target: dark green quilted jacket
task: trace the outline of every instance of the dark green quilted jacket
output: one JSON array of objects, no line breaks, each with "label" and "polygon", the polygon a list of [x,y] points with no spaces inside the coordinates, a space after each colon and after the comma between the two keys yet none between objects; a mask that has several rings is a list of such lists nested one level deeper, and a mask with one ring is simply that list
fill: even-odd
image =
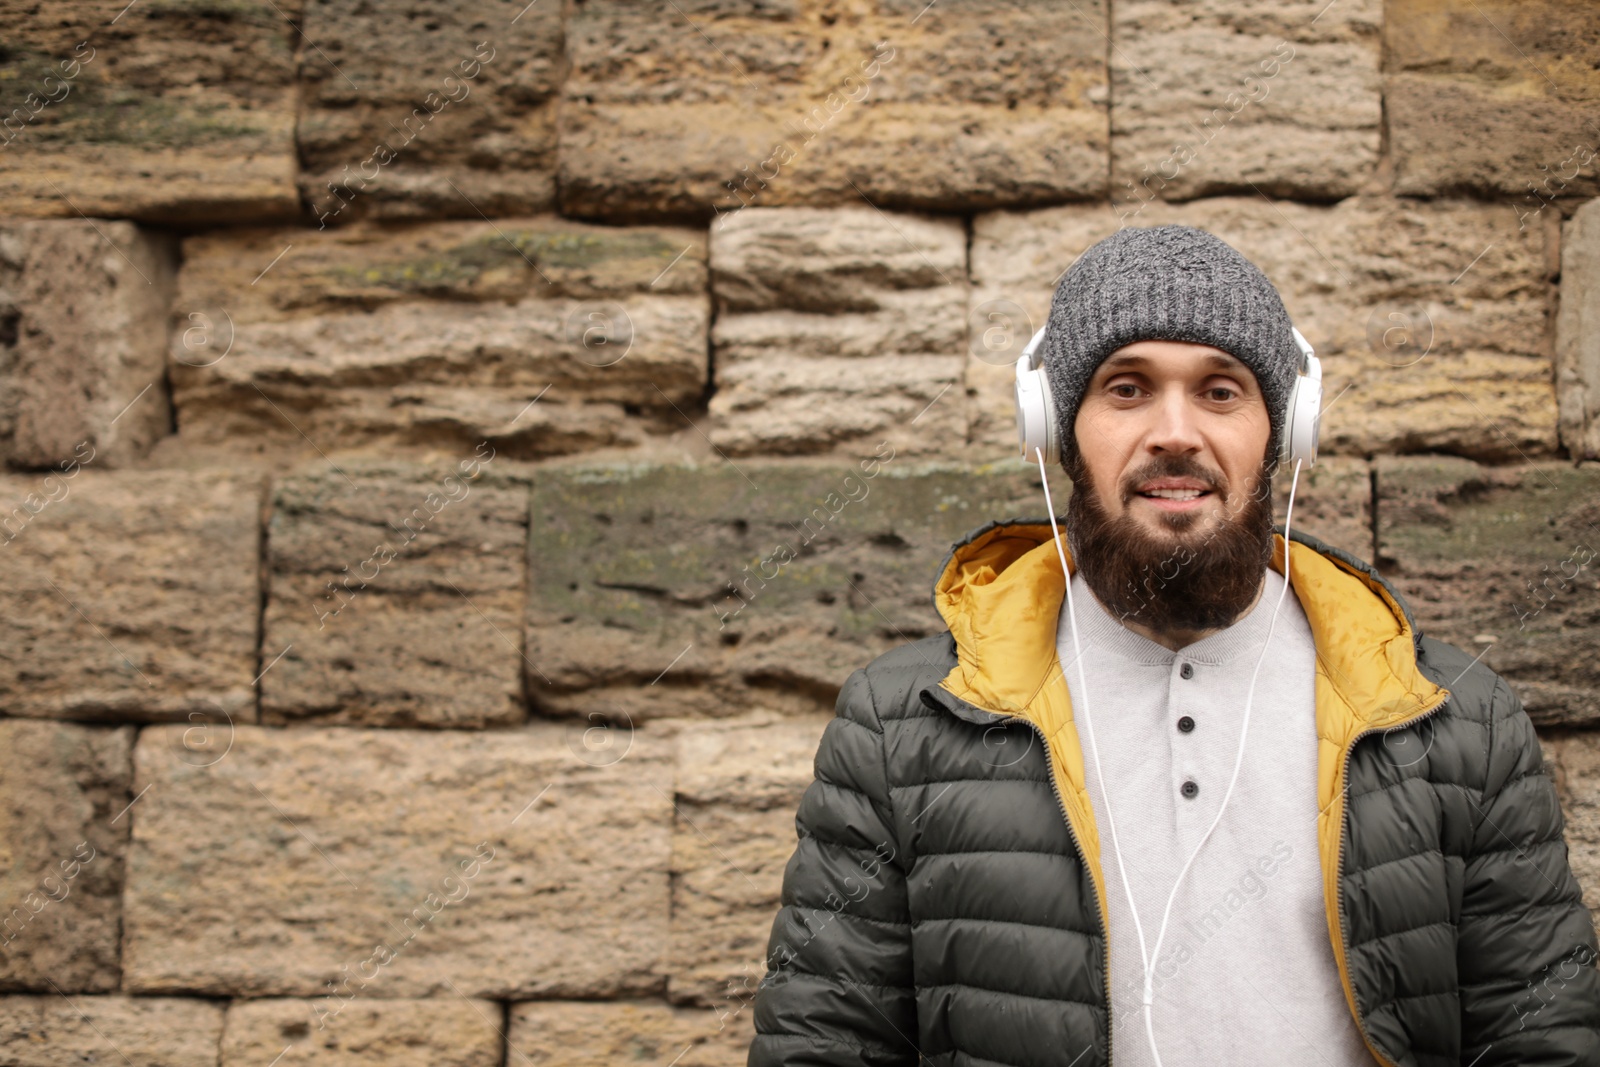
[{"label": "dark green quilted jacket", "polygon": [[[755,1009],[749,1065],[958,1065],[962,1067],[1095,1067],[1111,1060],[1104,882],[1079,745],[1054,639],[1064,580],[1047,518],[985,524],[954,545],[935,583],[935,603],[950,631],[899,646],[851,674],[842,687],[796,818],[798,844],[787,867]],[[1377,1062],[1405,1067],[1600,1064],[1600,983],[1594,927],[1568,863],[1561,811],[1530,721],[1506,681],[1453,646],[1420,635],[1401,597],[1367,563],[1296,531],[1289,572],[1317,644],[1318,832],[1329,934],[1348,1004]],[[1280,527],[1272,566],[1283,573],[1285,549]]]}]

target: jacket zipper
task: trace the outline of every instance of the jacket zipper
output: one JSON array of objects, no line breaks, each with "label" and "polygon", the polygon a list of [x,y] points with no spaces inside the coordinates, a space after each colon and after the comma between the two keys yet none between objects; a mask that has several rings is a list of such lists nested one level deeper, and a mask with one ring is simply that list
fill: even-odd
[{"label": "jacket zipper", "polygon": [[1105,963],[1102,972],[1107,1021],[1107,1035],[1106,1061],[1108,1065],[1113,1062],[1111,1056],[1113,1034],[1112,995],[1110,972],[1110,939],[1105,920],[1105,911],[1101,897],[1101,889],[1094,877],[1085,853],[1074,830],[1058,787],[1048,742],[1040,728],[1030,720],[1019,716],[1012,716],[1003,721],[1025,723],[1039,739],[1046,757],[1046,769],[1052,792],[1056,799],[1071,841],[1084,865],[1095,894],[1099,924],[1103,940]]},{"label": "jacket zipper", "polygon": [[[1377,1061],[1385,1067],[1397,1067],[1392,1061],[1380,1054],[1371,1039],[1361,1012],[1353,978],[1350,974],[1350,948],[1345,930],[1345,911],[1343,893],[1344,826],[1348,812],[1348,796],[1341,808],[1339,824],[1336,830],[1337,853],[1335,890],[1339,935],[1344,950],[1345,978],[1350,984],[1357,1026],[1365,1043]],[[1448,691],[1446,697],[1433,707],[1408,720],[1380,728],[1375,727],[1359,732],[1347,747],[1343,760],[1340,778],[1348,789],[1349,764],[1357,742],[1381,729],[1385,732],[1414,725],[1428,718],[1443,708],[1450,698]]]}]

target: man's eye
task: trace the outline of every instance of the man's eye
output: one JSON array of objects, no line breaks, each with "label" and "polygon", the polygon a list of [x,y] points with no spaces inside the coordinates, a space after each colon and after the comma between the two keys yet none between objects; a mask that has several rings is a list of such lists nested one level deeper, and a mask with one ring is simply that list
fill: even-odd
[{"label": "man's eye", "polygon": [[[1111,387],[1114,394],[1121,398],[1126,398],[1130,399],[1134,397],[1138,391],[1136,387],[1129,383],[1121,383]],[[1130,390],[1126,393],[1120,392],[1120,390]]]},{"label": "man's eye", "polygon": [[1234,391],[1226,387],[1214,387],[1207,392],[1212,395],[1212,399],[1220,402],[1232,399],[1235,395]]}]

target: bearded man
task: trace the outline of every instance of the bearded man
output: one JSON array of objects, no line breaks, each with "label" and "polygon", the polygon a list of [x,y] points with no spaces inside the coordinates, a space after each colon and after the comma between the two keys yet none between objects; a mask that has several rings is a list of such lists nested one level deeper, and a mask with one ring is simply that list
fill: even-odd
[{"label": "bearded man", "polygon": [[1560,809],[1529,719],[1507,682],[1463,651],[1422,634],[1399,592],[1358,556],[1273,521],[1272,503],[1291,395],[1307,364],[1279,295],[1261,271],[1219,238],[1186,225],[1123,229],[1085,251],[1058,284],[1040,346],[1059,445],[1054,455],[1073,482],[1063,547],[1052,517],[985,523],[953,546],[934,582],[934,602],[949,631],[895,648],[849,675],[819,746],[756,1000],[750,1067],[786,1065],[1135,1065],[1600,1065],[1600,989],[1595,932],[1569,864]]}]

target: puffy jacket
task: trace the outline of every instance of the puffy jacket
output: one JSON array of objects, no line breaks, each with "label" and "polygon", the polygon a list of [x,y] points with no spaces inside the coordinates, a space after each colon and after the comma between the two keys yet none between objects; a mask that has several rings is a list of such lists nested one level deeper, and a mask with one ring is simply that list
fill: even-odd
[{"label": "puffy jacket", "polygon": [[[1106,886],[1080,746],[1055,643],[1064,580],[1048,519],[988,522],[954,545],[934,584],[934,602],[949,631],[899,646],[852,673],[841,688],[796,817],[798,843],[785,871],[763,979],[755,998],[750,1065],[983,1065],[1092,1067],[1112,1060]],[[1421,635],[1399,593],[1367,563],[1296,530],[1290,576],[1317,644],[1318,839],[1328,930],[1348,1006],[1377,1062],[1388,1065],[1600,1065],[1600,978],[1594,928],[1569,865],[1560,808],[1529,718],[1506,681],[1453,646]],[[1286,546],[1279,526],[1272,566],[1282,574]]]}]

